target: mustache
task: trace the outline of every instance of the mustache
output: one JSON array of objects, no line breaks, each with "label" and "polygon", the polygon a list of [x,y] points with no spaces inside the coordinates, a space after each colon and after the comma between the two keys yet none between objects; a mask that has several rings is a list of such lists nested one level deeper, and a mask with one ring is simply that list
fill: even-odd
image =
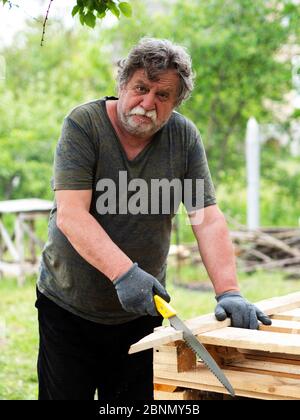
[{"label": "mustache", "polygon": [[129,115],[138,115],[145,116],[149,118],[154,122],[156,122],[157,116],[157,114],[155,110],[147,111],[145,111],[141,106],[137,106],[130,110]]}]

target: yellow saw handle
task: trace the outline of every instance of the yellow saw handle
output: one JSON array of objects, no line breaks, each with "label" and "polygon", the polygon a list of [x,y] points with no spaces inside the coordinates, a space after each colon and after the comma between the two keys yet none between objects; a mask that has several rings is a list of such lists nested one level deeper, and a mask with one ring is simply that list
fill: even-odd
[{"label": "yellow saw handle", "polygon": [[154,297],[153,297],[156,307],[157,311],[165,318],[167,319],[171,317],[176,315],[176,311],[175,310],[171,305],[158,295],[154,295]]}]

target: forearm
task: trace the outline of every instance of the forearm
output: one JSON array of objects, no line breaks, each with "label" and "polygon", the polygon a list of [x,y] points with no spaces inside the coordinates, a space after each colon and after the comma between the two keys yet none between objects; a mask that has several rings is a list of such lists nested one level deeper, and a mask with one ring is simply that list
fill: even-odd
[{"label": "forearm", "polygon": [[216,294],[220,294],[230,290],[239,290],[237,279],[235,257],[232,243],[224,216],[221,215],[210,223],[201,228],[201,234],[196,236],[200,253],[204,264],[215,289]]},{"label": "forearm", "polygon": [[89,263],[104,274],[112,281],[119,277],[122,274],[129,270],[133,263],[127,255],[114,243],[106,232],[90,213],[84,210],[80,210],[70,214],[58,217],[57,222],[58,227],[62,231],[76,251]]}]

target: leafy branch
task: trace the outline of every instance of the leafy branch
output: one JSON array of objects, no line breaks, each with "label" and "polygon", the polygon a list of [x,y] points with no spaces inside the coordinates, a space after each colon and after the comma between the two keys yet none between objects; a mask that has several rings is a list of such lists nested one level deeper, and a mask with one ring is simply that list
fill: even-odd
[{"label": "leafy branch", "polygon": [[79,15],[79,19],[81,24],[94,28],[96,23],[97,18],[102,19],[105,17],[107,12],[110,12],[118,18],[120,18],[121,13],[122,14],[127,17],[131,17],[132,13],[131,5],[127,2],[116,0],[77,0],[77,4],[73,7],[72,14],[73,18],[77,14]]},{"label": "leafy branch", "polygon": [[50,8],[52,4],[53,0],[50,0],[46,14],[43,24],[43,29],[41,41],[40,45],[43,46],[44,38],[46,29],[46,25],[48,18],[50,10]]},{"label": "leafy branch", "polygon": [[[78,15],[80,23],[84,26],[85,25],[94,28],[96,24],[97,19],[103,19],[109,11],[111,13],[119,19],[121,15],[128,17],[132,17],[132,10],[131,6],[128,2],[117,0],[76,0],[76,4],[74,6],[72,10],[72,16]],[[46,24],[48,19],[50,8],[54,0],[49,0],[49,2],[45,18],[43,24],[43,29],[41,41],[41,45],[43,45],[44,37],[45,36]],[[14,4],[9,0],[0,0],[3,5],[8,4],[11,9]]]}]

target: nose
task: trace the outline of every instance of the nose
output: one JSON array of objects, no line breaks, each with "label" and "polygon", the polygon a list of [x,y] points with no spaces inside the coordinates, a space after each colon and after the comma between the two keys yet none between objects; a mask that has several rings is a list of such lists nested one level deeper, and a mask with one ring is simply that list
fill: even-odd
[{"label": "nose", "polygon": [[155,109],[155,95],[153,92],[149,92],[144,95],[143,94],[142,100],[140,104],[146,111],[150,111]]}]

